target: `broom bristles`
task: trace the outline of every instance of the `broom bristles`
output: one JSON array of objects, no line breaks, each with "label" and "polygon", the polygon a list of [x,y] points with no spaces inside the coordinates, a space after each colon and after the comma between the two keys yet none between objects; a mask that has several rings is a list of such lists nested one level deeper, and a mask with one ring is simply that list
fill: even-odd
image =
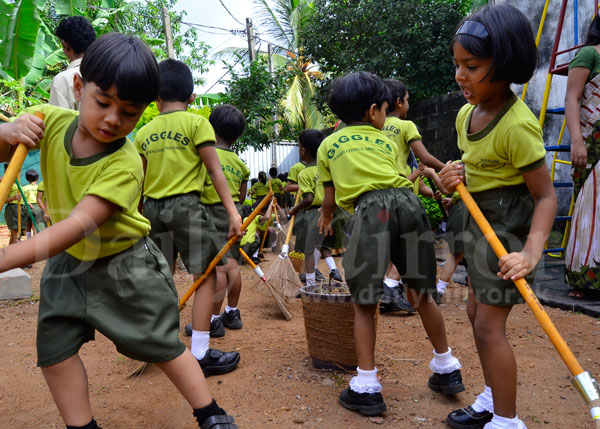
[{"label": "broom bristles", "polygon": [[273,252],[274,254],[278,254],[280,253],[282,248],[285,241],[285,235],[282,230],[278,229],[277,228],[276,234],[276,238],[275,247],[273,248]]},{"label": "broom bristles", "polygon": [[275,289],[285,297],[291,298],[297,296],[302,285],[296,272],[291,262],[287,256],[283,257],[281,255],[270,263],[269,267],[265,271],[265,276],[271,283]]},{"label": "broom bristles", "polygon": [[268,281],[263,283],[274,299],[276,303],[282,312],[286,320],[291,320],[293,316],[287,307],[285,303],[285,299]]}]

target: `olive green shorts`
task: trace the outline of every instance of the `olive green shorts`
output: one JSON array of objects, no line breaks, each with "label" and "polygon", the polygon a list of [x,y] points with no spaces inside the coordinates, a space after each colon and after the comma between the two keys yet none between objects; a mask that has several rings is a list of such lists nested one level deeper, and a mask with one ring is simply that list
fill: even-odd
[{"label": "olive green shorts", "polygon": [[179,253],[187,270],[190,274],[202,274],[219,251],[216,242],[217,231],[207,212],[206,207],[202,205],[199,193],[193,192],[159,199],[147,198],[144,203],[144,215],[151,223],[150,236],[164,254],[171,267]]},{"label": "olive green shorts", "polygon": [[[37,203],[29,204],[34,218],[37,224],[40,231],[44,229],[45,229],[45,225],[43,217],[43,212],[39,205]],[[29,215],[27,216],[28,222],[31,221]]]},{"label": "olive green shorts", "polygon": [[152,240],[145,237],[132,247],[118,254],[92,261],[82,261],[64,252],[49,259],[42,274],[37,333],[38,366],[44,367],[61,362],[77,353],[83,344],[94,339],[96,329],[112,341],[120,353],[133,359],[149,362],[164,362],[174,359],[184,352],[185,346],[179,339],[179,315],[177,294],[167,262]]},{"label": "olive green shorts", "polygon": [[[212,236],[219,251],[224,246],[227,241],[227,235],[229,231],[229,219],[225,208],[221,203],[209,205],[207,204],[204,205],[206,209],[208,217],[210,218],[216,229],[216,233]],[[227,254],[227,257],[232,258],[237,260],[240,255],[239,250],[240,244],[239,246],[240,241],[238,239],[230,249]],[[235,203],[236,208],[241,215],[242,209],[240,203]]]},{"label": "olive green shorts", "polygon": [[294,249],[294,250],[305,254],[311,254],[317,248],[325,247],[326,248],[331,249],[335,248],[335,235],[326,235],[320,234],[317,224],[320,214],[319,210],[320,206],[313,206],[303,212],[302,220],[303,218],[302,227],[298,227]]},{"label": "olive green shorts", "polygon": [[453,205],[448,215],[448,218],[446,232],[446,240],[448,243],[449,253],[455,254],[464,253],[463,234],[463,229],[464,217],[467,210],[464,201],[460,200],[455,204]]},{"label": "olive green shorts", "polygon": [[360,196],[357,202],[352,223],[351,237],[343,259],[346,280],[352,295],[352,302],[363,305],[376,305],[383,293],[382,283],[390,261],[396,266],[404,282],[409,288],[428,294],[435,292],[436,264],[433,242],[434,235],[431,229],[424,207],[409,188],[391,188],[368,192]]},{"label": "olive green shorts", "polygon": [[[18,215],[19,211],[18,208],[18,204],[7,204],[5,210],[4,216],[5,218],[6,224],[9,230],[18,230]],[[21,228],[24,230],[26,227],[28,215],[24,206],[21,206]]]},{"label": "olive green shorts", "polygon": [[[528,236],[534,209],[534,202],[526,186],[521,185],[493,189],[472,194],[474,199],[502,243],[509,253],[521,251]],[[512,281],[500,279],[497,275],[499,271],[498,258],[483,235],[480,229],[467,210],[464,220],[464,251],[468,264],[468,272],[475,297],[478,302],[489,305],[507,306],[525,302]],[[531,283],[535,274],[535,268],[532,273],[527,276],[527,281]]]}]

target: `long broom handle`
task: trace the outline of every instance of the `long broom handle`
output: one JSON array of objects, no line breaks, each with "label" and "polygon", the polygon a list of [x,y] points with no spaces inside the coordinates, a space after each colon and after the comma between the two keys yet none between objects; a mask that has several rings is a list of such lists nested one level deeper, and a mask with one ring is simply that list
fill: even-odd
[{"label": "long broom handle", "polygon": [[[232,236],[213,259],[205,271],[192,285],[181,299],[179,302],[179,310],[181,311],[190,297],[197,289],[200,285],[208,276],[227,252],[240,237]],[[257,206],[242,224],[241,227],[241,231],[246,230],[248,226],[254,219],[268,202],[272,196],[272,192],[269,192],[261,202]]]},{"label": "long broom handle", "polygon": [[[443,218],[446,222],[448,221],[448,217],[445,209],[441,201],[436,199],[436,201],[438,205],[441,212]],[[438,190],[437,189],[433,181],[430,177],[427,177],[426,179],[430,188],[431,188],[434,193]]]},{"label": "long broom handle", "polygon": [[246,253],[243,249],[240,248],[240,253],[245,260],[250,265],[257,275],[263,282],[267,282],[266,276],[259,266],[255,264],[252,260]]},{"label": "long broom handle", "polygon": [[[276,221],[280,229],[280,225],[281,225],[279,220],[277,206],[278,208],[277,204],[274,211],[275,213]],[[273,192],[272,187],[271,181],[270,178],[268,182],[269,184],[269,188],[271,192]],[[276,199],[274,195],[275,200],[276,202]]]},{"label": "long broom handle", "polygon": [[[574,384],[590,408],[596,429],[600,429],[600,402],[598,388],[590,374],[585,372],[551,320],[525,279],[514,280],[515,285],[533,312],[535,316],[574,378]],[[507,252],[467,189],[461,181],[456,188],[470,213],[499,259],[508,253]],[[579,380],[585,380],[582,389]]]},{"label": "long broom handle", "polygon": [[[12,156],[9,164],[0,183],[0,207],[2,207],[5,203],[11,188],[15,181],[27,156],[29,149],[24,143],[18,144],[16,149]],[[35,112],[34,115],[43,120],[45,116],[40,112]]]},{"label": "long broom handle", "polygon": [[[289,248],[289,244],[293,227],[295,218],[295,215],[296,214],[292,215],[290,220],[288,224],[288,229],[284,245],[285,246],[284,248],[287,254],[287,249]],[[296,195],[295,202],[295,206],[297,206],[299,202],[300,198],[300,191],[298,190]]]},{"label": "long broom handle", "polygon": [[262,238],[261,243],[259,250],[259,253],[262,253],[263,248],[268,234],[268,230],[270,226],[271,222],[271,218],[269,218],[266,224],[265,232],[264,233]]},{"label": "long broom handle", "polygon": [[36,233],[39,233],[39,228],[34,216],[32,212],[29,204],[26,199],[26,196],[18,180],[17,179],[16,183],[23,200],[26,208],[34,226]]}]

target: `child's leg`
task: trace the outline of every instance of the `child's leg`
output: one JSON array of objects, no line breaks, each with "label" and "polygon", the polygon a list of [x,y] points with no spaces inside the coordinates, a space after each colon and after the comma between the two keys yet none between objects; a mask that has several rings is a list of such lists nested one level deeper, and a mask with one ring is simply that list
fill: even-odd
[{"label": "child's leg", "polygon": [[354,304],[354,333],[358,363],[359,368],[363,370],[374,370],[374,356],[376,337],[376,327],[374,317],[377,305],[362,305]]},{"label": "child's leg", "polygon": [[431,296],[426,294],[422,294],[410,288],[407,288],[407,297],[412,306],[416,309],[422,321],[424,327],[437,354],[445,353],[449,350],[448,345],[445,324],[443,317],[439,308]]},{"label": "child's leg", "polygon": [[12,244],[17,242],[18,240],[18,231],[16,230],[10,230],[10,235],[9,244]]},{"label": "child's leg", "polygon": [[[201,284],[196,291],[193,302],[192,317],[192,325],[194,330],[199,331],[209,331],[210,327],[210,315],[212,314],[215,291],[216,279],[216,275],[214,270]],[[199,274],[193,274],[194,282],[202,275]]]},{"label": "child's leg", "polygon": [[241,294],[242,283],[241,279],[241,275],[239,267],[237,260],[228,257],[227,274],[227,300],[228,306],[233,308],[237,308]]},{"label": "child's leg", "polygon": [[77,354],[74,355],[59,363],[41,368],[43,374],[47,384],[63,420],[66,425],[71,426],[83,426],[91,422],[92,418],[92,414],[89,400],[87,375],[83,363]]},{"label": "child's leg", "polygon": [[228,279],[227,270],[227,266],[219,266],[215,268],[216,272],[216,286],[214,296],[214,302],[212,311],[212,315],[219,315],[222,307],[222,304],[227,293],[227,287]]},{"label": "child's leg", "polygon": [[441,273],[436,285],[437,291],[439,295],[444,295],[449,282],[459,262],[463,259],[464,255],[463,253],[459,253],[455,254],[449,252],[443,265]]},{"label": "child's leg", "polygon": [[305,253],[305,264],[304,264],[306,276],[306,285],[308,286],[316,284],[315,275],[315,259],[313,250],[312,250]]}]

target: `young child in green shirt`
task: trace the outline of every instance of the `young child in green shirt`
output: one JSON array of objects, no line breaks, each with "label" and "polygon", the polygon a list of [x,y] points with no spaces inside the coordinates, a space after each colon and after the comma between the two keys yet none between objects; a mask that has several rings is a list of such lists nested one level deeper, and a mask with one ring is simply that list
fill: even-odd
[{"label": "young child in green shirt", "polygon": [[282,181],[278,177],[278,171],[276,167],[271,167],[269,170],[270,181],[273,192],[279,206],[283,208],[283,192],[284,186]]},{"label": "young child in green shirt", "polygon": [[[39,175],[35,169],[30,169],[26,171],[26,180],[30,183],[22,187],[26,197],[26,201],[37,224],[40,230],[44,228],[43,217],[43,213],[37,202],[38,183]],[[30,239],[33,224],[28,211],[27,213],[27,224],[26,237]]]},{"label": "young child in green shirt", "polygon": [[[232,198],[215,149],[215,134],[207,118],[185,111],[194,98],[192,73],[185,63],[171,59],[160,62],[161,88],[157,103],[160,114],[136,134],[135,142],[145,167],[143,214],[151,223],[150,235],[166,257],[173,271],[178,252],[188,272],[198,279],[220,249],[217,245],[216,235],[217,231],[212,218],[200,200],[207,172],[224,208],[222,214],[228,227],[227,238],[240,234],[241,218]],[[209,347],[216,275],[214,270],[195,292],[192,311],[192,336],[191,351],[200,364],[206,376],[226,373],[231,371],[239,364],[240,356],[238,352],[223,352]]]},{"label": "young child in green shirt", "polygon": [[[9,160],[18,142],[41,150],[41,170],[47,186],[46,193],[54,224],[31,239],[5,248],[0,259],[0,272],[49,258],[41,280],[37,340],[38,362],[59,411],[67,428],[97,428],[90,406],[86,370],[77,352],[84,343],[93,339],[96,329],[115,343],[119,352],[130,358],[154,363],[162,369],[194,409],[194,416],[202,428],[237,428],[232,419],[214,402],[198,362],[178,338],[179,314],[175,286],[166,261],[154,243],[148,238],[149,222],[137,211],[143,179],[142,164],[134,146],[126,137],[133,129],[147,105],[158,96],[160,85],[159,71],[153,54],[143,42],[134,37],[112,33],[103,36],[90,45],[81,64],[81,75],[74,76],[74,94],[81,107],[79,112],[48,105],[31,107],[12,123],[0,125],[0,159]],[[44,121],[30,114],[38,110],[45,115]]]},{"label": "young child in green shirt", "polygon": [[397,267],[408,288],[408,298],[419,313],[424,327],[434,348],[429,385],[432,389],[449,395],[464,390],[460,370],[461,364],[452,354],[448,346],[443,318],[431,295],[435,290],[436,265],[433,244],[433,236],[424,207],[412,191],[412,183],[400,173],[397,146],[380,131],[385,123],[389,94],[383,80],[369,73],[359,72],[334,80],[328,101],[329,107],[347,126],[326,138],[319,148],[317,156],[318,175],[324,186],[324,195],[319,222],[321,232],[332,234],[333,211],[338,206],[354,214],[351,236],[343,261],[346,279],[351,292],[354,305],[354,328],[358,361],[357,376],[352,379],[349,387],[340,394],[339,401],[344,407],[368,415],[382,414],[386,409],[375,367],[375,315],[382,292],[382,281],[390,261]]}]

